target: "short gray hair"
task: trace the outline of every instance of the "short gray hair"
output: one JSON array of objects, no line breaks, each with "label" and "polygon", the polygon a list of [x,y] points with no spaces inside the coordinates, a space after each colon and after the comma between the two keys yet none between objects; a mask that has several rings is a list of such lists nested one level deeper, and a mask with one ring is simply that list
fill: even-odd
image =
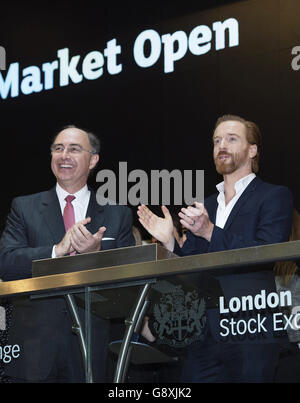
[{"label": "short gray hair", "polygon": [[98,137],[93,133],[90,131],[80,127],[71,124],[69,125],[63,126],[55,135],[53,138],[52,145],[60,132],[67,129],[74,128],[82,131],[86,133],[88,136],[89,141],[91,146],[91,150],[93,154],[99,154],[100,150],[100,141]]}]

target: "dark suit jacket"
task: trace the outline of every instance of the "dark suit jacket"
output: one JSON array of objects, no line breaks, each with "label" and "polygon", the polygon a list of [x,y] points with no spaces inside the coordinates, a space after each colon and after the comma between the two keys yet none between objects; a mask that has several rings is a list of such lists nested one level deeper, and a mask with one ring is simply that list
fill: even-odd
[{"label": "dark suit jacket", "polygon": [[[21,349],[20,357],[16,360],[12,360],[5,368],[7,375],[12,376],[15,380],[36,382],[45,381],[58,382],[65,381],[80,382],[84,381],[84,375],[82,361],[77,337],[72,332],[72,320],[65,301],[63,297],[42,298],[33,300],[27,297],[13,299],[13,311],[9,334],[9,344],[19,344]],[[65,233],[63,220],[55,188],[48,191],[14,199],[5,229],[0,240],[0,252],[1,256],[0,277],[5,281],[31,277],[31,268],[32,260],[51,257],[53,245],[59,243]],[[130,246],[135,244],[132,232],[132,218],[130,209],[124,206],[101,206],[97,203],[95,195],[92,191],[86,216],[91,216],[91,221],[86,227],[91,233],[95,233],[102,225],[107,227],[104,237],[115,240],[102,240],[102,249],[107,249]],[[93,361],[94,380],[100,382],[105,381],[107,347],[109,340],[109,323],[93,315],[92,331]],[[84,319],[84,311],[79,307],[80,318]]]},{"label": "dark suit jacket", "polygon": [[[50,258],[53,246],[61,241],[65,233],[64,223],[55,189],[27,196],[18,197],[13,200],[11,210],[8,216],[6,227],[0,239],[0,253],[1,257],[0,270],[0,278],[5,281],[31,277],[31,269],[32,261],[37,259]],[[94,192],[91,191],[91,195],[86,217],[91,217],[91,221],[86,227],[91,233],[95,233],[102,226],[106,226],[106,230],[104,234],[104,238],[113,238],[116,240],[104,240],[102,243],[102,249],[109,249],[130,246],[135,244],[134,238],[132,232],[132,218],[130,209],[125,206],[110,205],[102,206],[98,205]]]},{"label": "dark suit jacket", "polygon": [[[210,243],[203,238],[195,236],[188,230],[187,239],[181,250],[177,243],[173,252],[180,256],[220,251],[276,243],[288,241],[289,235],[291,230],[293,213],[293,202],[291,192],[286,187],[269,184],[256,177],[247,187],[238,200],[232,210],[223,229],[215,226]],[[223,275],[216,276],[219,281],[227,300],[232,296],[254,295],[264,289],[271,291],[275,290],[274,274],[269,270],[250,272],[248,267],[244,273]],[[218,204],[217,199],[218,194],[214,194],[205,200],[205,205],[211,221],[215,223]],[[216,319],[209,325],[214,326],[218,321]],[[215,327],[213,334],[217,332]]]}]

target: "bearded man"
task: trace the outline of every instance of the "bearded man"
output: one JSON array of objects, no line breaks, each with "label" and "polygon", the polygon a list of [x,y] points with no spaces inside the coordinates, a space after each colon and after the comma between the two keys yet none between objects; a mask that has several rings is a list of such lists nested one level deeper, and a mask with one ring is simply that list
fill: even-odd
[{"label": "bearded man", "polygon": [[[224,115],[217,120],[213,136],[213,155],[217,172],[223,176],[223,181],[217,185],[218,193],[207,198],[203,204],[195,202],[194,206],[183,207],[179,215],[182,223],[187,229],[187,238],[181,249],[173,235],[173,225],[171,215],[166,207],[162,206],[164,218],[157,217],[144,204],[138,208],[139,220],[146,229],[168,249],[181,256],[221,251],[288,241],[292,223],[293,203],[291,193],[288,188],[267,183],[256,176],[261,148],[261,134],[257,125],[236,115]],[[193,343],[190,347],[184,363],[182,380],[188,382],[272,382],[276,365],[279,355],[280,346],[271,329],[270,316],[266,321],[267,332],[253,332],[252,327],[241,338],[232,331],[228,338],[222,337],[225,332],[220,329],[220,312],[216,309],[207,311],[208,325],[205,341]],[[264,268],[258,271],[245,268],[237,274],[225,274],[216,276],[222,288],[226,301],[231,298],[257,294],[262,290],[269,292],[276,291],[273,272]],[[236,314],[234,320],[250,320],[252,312]],[[146,336],[150,335],[147,322],[144,331]]]}]

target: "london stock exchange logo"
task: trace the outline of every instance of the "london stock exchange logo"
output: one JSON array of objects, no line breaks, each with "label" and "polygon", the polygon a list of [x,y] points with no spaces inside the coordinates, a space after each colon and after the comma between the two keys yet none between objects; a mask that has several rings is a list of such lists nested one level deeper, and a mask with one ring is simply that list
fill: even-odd
[{"label": "london stock exchange logo", "polygon": [[176,285],[165,282],[159,282],[161,283],[159,292],[163,294],[160,299],[159,303],[155,303],[153,309],[154,319],[153,326],[157,334],[157,342],[160,344],[165,344],[171,347],[180,348],[185,347],[197,340],[204,340],[203,332],[206,322],[205,310],[206,306],[204,298],[200,298],[196,290],[188,291],[184,290],[182,285]]}]

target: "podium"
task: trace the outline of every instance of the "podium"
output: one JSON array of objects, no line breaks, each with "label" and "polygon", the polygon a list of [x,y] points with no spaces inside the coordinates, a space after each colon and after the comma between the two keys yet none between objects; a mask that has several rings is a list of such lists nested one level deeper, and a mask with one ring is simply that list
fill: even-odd
[{"label": "podium", "polygon": [[[177,257],[162,250],[156,245],[149,245],[102,252],[34,262],[33,269],[34,277],[28,279],[4,282],[0,282],[0,306],[3,299],[30,297],[34,299],[45,300],[53,296],[58,296],[75,301],[74,312],[76,313],[84,300],[85,308],[85,332],[81,323],[75,323],[77,318],[73,317],[74,329],[81,327],[83,337],[82,342],[86,349],[86,356],[84,360],[86,368],[86,382],[92,382],[90,340],[91,335],[90,318],[92,314],[101,315],[106,318],[122,314],[127,320],[125,333],[123,339],[124,345],[118,359],[118,371],[116,371],[114,382],[123,382],[130,356],[130,347],[134,330],[138,328],[139,323],[145,310],[145,305],[150,298],[154,288],[158,289],[159,284],[182,276],[192,282],[199,274],[223,275],[241,273],[251,273],[260,270],[262,266],[279,261],[300,260],[300,241],[293,241],[284,243],[254,247],[182,257]],[[218,293],[212,286],[208,291],[208,301],[213,305],[218,302]],[[116,259],[113,263],[108,259],[105,263],[105,257],[114,256],[116,251],[122,259]],[[122,258],[128,253],[131,257],[126,263]],[[166,256],[159,258],[161,253]],[[140,259],[135,257],[140,253]],[[79,345],[74,335],[74,341]],[[80,292],[82,297],[77,298]],[[104,302],[110,300],[109,304]]]},{"label": "podium", "polygon": [[[111,351],[119,355],[114,380],[117,383],[125,381],[128,368],[131,358],[137,364],[167,362],[176,360],[176,357],[170,357],[147,344],[136,342],[132,337],[140,332],[142,322],[150,302],[148,297],[151,286],[156,280],[140,280],[130,287],[126,287],[128,283],[123,283],[113,287],[105,286],[93,288],[97,301],[90,301],[88,316],[92,312],[104,319],[125,318],[126,328],[122,342],[111,342],[110,347]],[[130,264],[174,258],[178,256],[156,244],[128,247],[63,257],[55,259],[45,259],[33,261],[32,266],[32,272],[33,278],[78,272],[85,270],[118,266],[126,264]],[[84,331],[77,308],[85,305],[85,298],[67,293],[65,298],[73,320],[72,330],[78,337],[84,369],[87,375],[87,382],[93,382],[93,377],[88,342],[84,336]],[[87,338],[91,337],[87,333]]]}]

